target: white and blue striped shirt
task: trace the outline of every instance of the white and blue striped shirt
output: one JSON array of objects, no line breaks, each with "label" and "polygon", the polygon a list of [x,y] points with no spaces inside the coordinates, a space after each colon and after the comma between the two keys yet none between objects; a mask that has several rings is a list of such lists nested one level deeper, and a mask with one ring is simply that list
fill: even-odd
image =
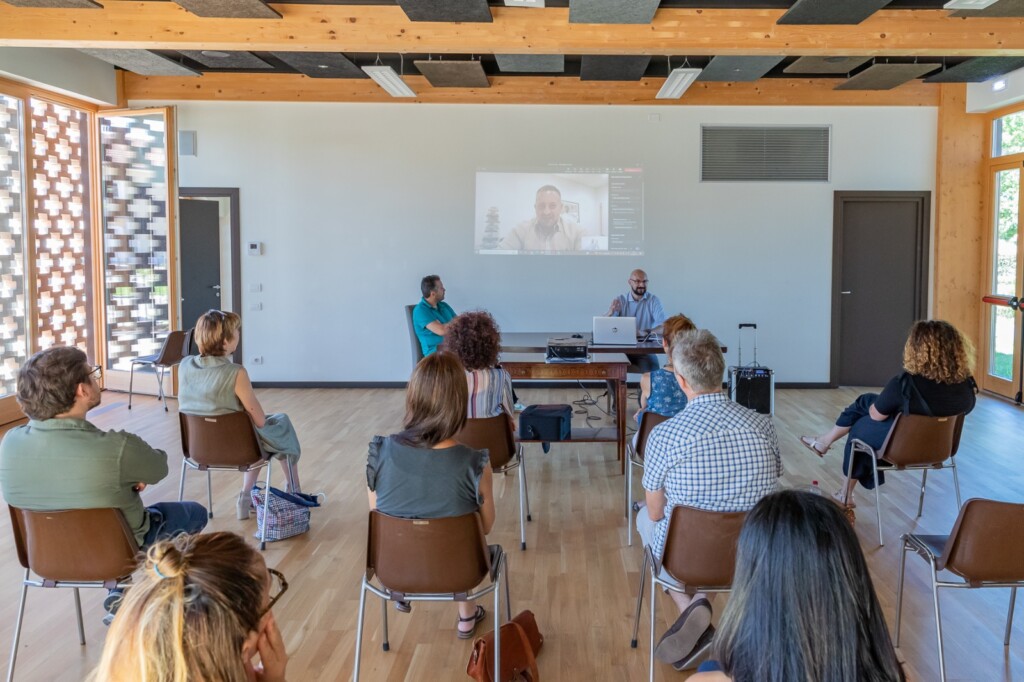
[{"label": "white and blue striped shirt", "polygon": [[634,298],[631,289],[624,294],[617,297],[619,304],[619,310],[611,316],[628,317],[635,317],[638,332],[650,330],[662,324],[667,318],[663,307],[657,296],[647,292],[638,301]]}]

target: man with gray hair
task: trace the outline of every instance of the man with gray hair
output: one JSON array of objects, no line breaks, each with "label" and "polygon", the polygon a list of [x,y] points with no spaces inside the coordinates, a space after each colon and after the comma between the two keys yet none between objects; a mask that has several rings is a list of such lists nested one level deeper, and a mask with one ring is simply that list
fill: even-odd
[{"label": "man with gray hair", "polygon": [[[776,490],[782,467],[777,437],[770,418],[732,402],[721,389],[725,363],[718,340],[706,329],[679,333],[672,346],[672,366],[681,390],[687,395],[688,403],[680,413],[654,429],[647,444],[643,484],[646,494],[646,508],[640,509],[637,516],[637,529],[645,545],[650,546],[656,557],[662,557],[672,508],[681,505],[711,511],[725,512],[749,510],[765,495]],[[655,651],[655,657],[681,670],[712,639],[711,606],[707,597],[699,593],[692,596],[669,591],[681,614],[661,639]]]}]

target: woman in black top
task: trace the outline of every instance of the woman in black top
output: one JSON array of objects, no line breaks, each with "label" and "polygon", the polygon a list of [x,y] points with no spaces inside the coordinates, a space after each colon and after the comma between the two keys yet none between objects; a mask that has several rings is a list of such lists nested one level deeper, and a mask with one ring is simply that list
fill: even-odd
[{"label": "woman in black top", "polygon": [[[974,408],[977,386],[971,374],[973,351],[970,341],[948,322],[933,320],[916,322],[912,327],[904,349],[903,362],[905,371],[890,380],[880,394],[868,393],[862,395],[842,412],[833,428],[827,434],[811,437],[802,435],[800,441],[819,456],[823,456],[835,441],[849,434],[844,453],[843,472],[851,466],[851,442],[856,438],[878,450],[884,442],[896,413],[936,416],[949,416],[968,413]],[[842,503],[852,504],[853,491],[858,481],[867,489],[874,489],[871,463],[863,452],[853,461],[849,488],[836,492],[835,498]],[[879,484],[884,483],[883,473],[878,473]]]}]

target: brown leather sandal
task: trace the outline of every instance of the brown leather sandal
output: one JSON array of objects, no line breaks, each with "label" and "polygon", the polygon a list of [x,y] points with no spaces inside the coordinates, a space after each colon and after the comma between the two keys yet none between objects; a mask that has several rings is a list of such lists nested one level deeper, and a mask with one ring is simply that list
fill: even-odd
[{"label": "brown leather sandal", "polygon": [[[486,612],[483,606],[477,605],[476,610],[472,616],[464,618],[460,616],[457,621],[457,637],[460,639],[469,639],[473,638],[477,625],[486,617]],[[472,622],[471,630],[465,631],[458,629],[458,624]]]}]

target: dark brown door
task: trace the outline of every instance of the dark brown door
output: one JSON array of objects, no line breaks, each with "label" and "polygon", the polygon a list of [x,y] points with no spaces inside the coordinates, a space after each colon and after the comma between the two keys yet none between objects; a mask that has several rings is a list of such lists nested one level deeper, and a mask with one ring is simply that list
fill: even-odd
[{"label": "dark brown door", "polygon": [[927,305],[929,192],[836,192],[833,258],[832,366],[831,381],[832,385],[881,386],[901,370],[903,345],[912,322],[926,316]]},{"label": "dark brown door", "polygon": [[193,199],[181,199],[179,213],[180,227],[181,307],[184,329],[192,328],[200,315],[211,309],[221,309],[220,234],[219,206],[216,202]]}]

